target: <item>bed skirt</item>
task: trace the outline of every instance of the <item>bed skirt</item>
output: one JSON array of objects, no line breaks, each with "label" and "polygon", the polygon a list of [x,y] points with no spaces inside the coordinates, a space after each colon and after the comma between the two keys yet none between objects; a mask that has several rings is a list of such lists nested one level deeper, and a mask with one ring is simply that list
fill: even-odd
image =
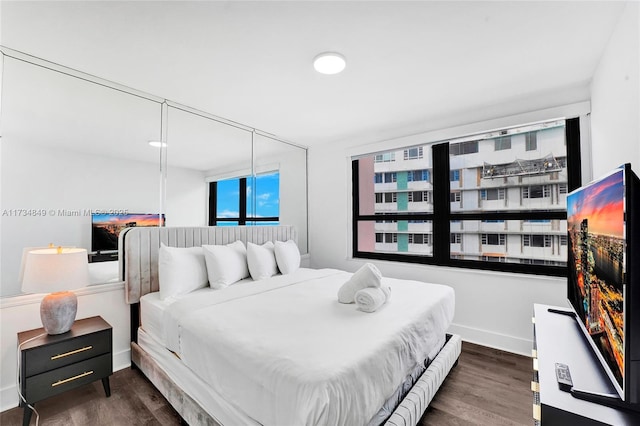
[{"label": "bed skirt", "polygon": [[[416,426],[437,391],[456,362],[461,352],[461,338],[457,335],[448,335],[447,342],[386,422],[386,426]],[[136,343],[131,341],[131,353],[132,361],[154,385],[187,423],[191,426],[222,426],[176,384],[170,378],[163,369],[159,367],[155,360]]]}]

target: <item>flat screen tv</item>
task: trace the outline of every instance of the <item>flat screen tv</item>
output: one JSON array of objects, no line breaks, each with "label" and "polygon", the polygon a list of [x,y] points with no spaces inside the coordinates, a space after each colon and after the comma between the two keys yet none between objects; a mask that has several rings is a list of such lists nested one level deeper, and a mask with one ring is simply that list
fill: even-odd
[{"label": "flat screen tv", "polygon": [[635,405],[640,403],[640,234],[640,207],[638,207],[640,182],[628,163],[568,194],[567,203],[569,252],[568,259],[568,299],[582,330],[623,403]]},{"label": "flat screen tv", "polygon": [[92,241],[91,248],[93,252],[100,253],[105,253],[117,251],[118,247],[118,237],[121,230],[125,228],[139,226],[164,226],[165,222],[165,215],[153,214],[102,214],[92,213]]}]

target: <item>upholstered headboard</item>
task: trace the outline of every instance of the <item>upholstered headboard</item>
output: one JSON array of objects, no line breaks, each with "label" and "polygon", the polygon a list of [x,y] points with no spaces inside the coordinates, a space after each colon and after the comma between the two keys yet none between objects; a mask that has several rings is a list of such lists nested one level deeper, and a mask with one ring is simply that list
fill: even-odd
[{"label": "upholstered headboard", "polygon": [[297,234],[294,226],[284,226],[194,227],[134,227],[125,229],[119,236],[120,272],[125,284],[126,303],[131,304],[138,303],[142,295],[159,290],[158,269],[158,254],[161,243],[174,247],[192,247],[206,245],[221,245],[231,243],[237,240],[259,244],[269,241],[283,241],[292,240],[297,243]]}]

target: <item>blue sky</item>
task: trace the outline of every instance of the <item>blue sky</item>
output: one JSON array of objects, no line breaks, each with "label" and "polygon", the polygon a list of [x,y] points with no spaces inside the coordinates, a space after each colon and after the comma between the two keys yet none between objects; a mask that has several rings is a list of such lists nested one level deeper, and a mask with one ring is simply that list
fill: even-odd
[{"label": "blue sky", "polygon": [[[252,194],[255,192],[256,207],[257,217],[266,217],[279,216],[279,173],[274,173],[256,176],[255,181],[251,178],[247,178],[247,214],[251,216],[252,207],[251,204]],[[217,216],[230,218],[239,216],[239,179],[230,179],[228,180],[218,181],[217,188],[218,193],[217,198]]]}]

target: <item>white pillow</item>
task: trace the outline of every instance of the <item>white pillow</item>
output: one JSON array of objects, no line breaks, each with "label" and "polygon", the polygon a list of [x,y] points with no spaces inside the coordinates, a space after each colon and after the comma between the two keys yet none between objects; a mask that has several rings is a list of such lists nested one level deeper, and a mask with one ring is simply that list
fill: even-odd
[{"label": "white pillow", "polygon": [[249,271],[253,280],[260,280],[268,278],[278,273],[278,271],[274,251],[274,244],[270,241],[260,246],[250,242],[247,245],[247,259]]},{"label": "white pillow", "polygon": [[208,279],[203,251],[201,247],[182,248],[168,247],[162,243],[159,251],[158,266],[160,293],[160,298],[165,299],[169,297],[186,294],[200,288],[206,287]]},{"label": "white pillow", "polygon": [[203,245],[204,254],[210,286],[215,289],[221,289],[226,287],[249,276],[249,272],[247,264],[247,252],[243,242],[239,240],[227,245]]},{"label": "white pillow", "polygon": [[295,272],[300,266],[300,262],[301,258],[299,250],[296,243],[292,240],[289,240],[285,242],[279,241],[275,242],[274,252],[278,268],[282,274],[289,274]]}]

